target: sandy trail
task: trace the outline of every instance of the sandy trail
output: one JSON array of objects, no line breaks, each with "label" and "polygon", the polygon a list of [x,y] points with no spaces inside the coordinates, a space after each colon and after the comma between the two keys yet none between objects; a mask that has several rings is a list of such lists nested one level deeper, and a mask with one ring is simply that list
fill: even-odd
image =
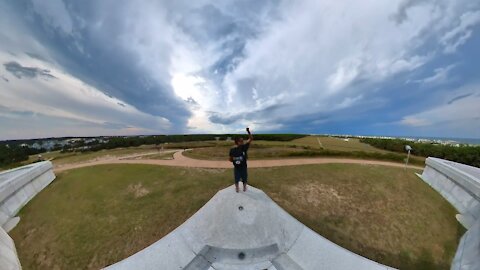
[{"label": "sandy trail", "polygon": [[[152,153],[119,157],[112,157],[104,159],[96,160],[80,163],[58,165],[53,168],[56,173],[72,169],[97,165],[108,164],[144,164],[181,167],[206,168],[233,168],[231,162],[227,161],[201,160],[194,159],[187,157],[182,154],[183,150],[172,150],[170,151],[164,151],[163,153],[175,151],[174,155],[174,159],[170,160],[138,159],[132,159],[132,158],[150,155],[152,155]],[[288,159],[266,160],[248,160],[248,168],[260,168],[269,167],[288,166],[312,164],[327,164],[331,163],[354,164],[377,165],[399,167],[404,167],[404,164],[386,161],[350,159],[346,158],[302,158]],[[411,168],[423,170],[423,167],[410,165],[407,167]]]}]

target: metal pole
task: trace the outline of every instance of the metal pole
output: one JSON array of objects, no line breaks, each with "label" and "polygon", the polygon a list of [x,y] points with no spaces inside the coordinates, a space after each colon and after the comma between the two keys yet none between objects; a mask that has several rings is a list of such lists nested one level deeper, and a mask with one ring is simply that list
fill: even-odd
[{"label": "metal pole", "polygon": [[407,159],[406,160],[405,167],[405,171],[406,171],[409,159],[410,154],[410,150],[408,150]]}]

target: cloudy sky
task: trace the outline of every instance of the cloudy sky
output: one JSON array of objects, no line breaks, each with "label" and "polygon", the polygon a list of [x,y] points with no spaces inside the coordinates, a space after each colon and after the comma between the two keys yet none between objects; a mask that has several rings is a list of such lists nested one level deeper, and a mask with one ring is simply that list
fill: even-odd
[{"label": "cloudy sky", "polygon": [[32,0],[0,0],[0,139],[68,136],[239,132],[249,125],[255,132],[276,132],[430,136],[480,138],[480,1],[464,0],[322,0],[283,0],[191,1],[150,0],[140,1],[106,0],[102,1]]}]

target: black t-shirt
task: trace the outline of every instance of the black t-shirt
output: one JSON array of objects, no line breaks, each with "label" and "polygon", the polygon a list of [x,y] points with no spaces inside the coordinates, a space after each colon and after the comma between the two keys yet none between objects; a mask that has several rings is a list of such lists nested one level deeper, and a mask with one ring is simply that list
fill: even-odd
[{"label": "black t-shirt", "polygon": [[230,149],[230,154],[229,154],[233,159],[233,165],[237,168],[247,167],[247,159],[248,157],[247,152],[249,148],[249,143],[247,143]]}]

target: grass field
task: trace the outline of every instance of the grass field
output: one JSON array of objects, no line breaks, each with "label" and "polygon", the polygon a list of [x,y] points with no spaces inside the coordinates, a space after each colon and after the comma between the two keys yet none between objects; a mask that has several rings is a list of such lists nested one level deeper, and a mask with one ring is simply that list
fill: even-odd
[{"label": "grass field", "polygon": [[[153,146],[149,146],[145,145],[145,146],[136,147],[120,148],[88,152],[74,152],[60,153],[60,151],[55,151],[41,154],[43,159],[47,160],[52,159],[53,164],[56,165],[84,162],[110,156],[123,156],[135,154],[141,154],[145,153],[154,152],[158,150]],[[27,164],[37,160],[38,155],[32,155],[28,160],[23,163]]]},{"label": "grass field", "polygon": [[436,192],[416,177],[411,170],[406,173],[401,169],[390,167],[332,164],[330,165],[311,165],[292,168],[284,167],[272,169],[254,170],[251,174],[257,186],[265,191],[277,203],[310,228],[343,247],[379,262],[402,269],[449,269],[459,238],[465,232],[455,218],[456,210]]},{"label": "grass field", "polygon": [[108,165],[92,167],[60,173],[55,181],[37,196],[20,212],[22,222],[9,234],[14,238],[23,269],[96,269],[111,264],[136,252],[158,240],[186,220],[214,195],[216,191],[228,185],[222,170],[218,171],[172,168],[144,165]]},{"label": "grass field", "polygon": [[[304,157],[341,157],[363,159],[371,159],[404,162],[406,155],[378,149],[366,144],[360,143],[358,140],[352,139],[348,142],[336,138],[324,137],[320,137],[323,147],[322,149],[317,141],[317,137],[310,136],[288,142],[266,141],[254,141],[249,150],[249,159],[270,159]],[[182,153],[186,156],[197,159],[210,160],[228,160],[229,149],[234,146],[232,142],[228,145],[223,143],[216,146],[193,148],[195,149]],[[423,165],[426,158],[411,156],[410,163],[417,165]]]},{"label": "grass field", "polygon": [[[255,144],[261,145],[272,146],[303,147],[311,149],[324,149],[338,151],[354,151],[375,152],[382,153],[389,152],[384,150],[376,148],[370,145],[361,142],[357,139],[352,138],[347,142],[340,138],[333,137],[319,136],[308,136],[301,138],[290,141],[271,141],[255,140]],[[234,144],[232,142],[230,145]]]},{"label": "grass field", "polygon": [[[284,157],[288,157],[292,153],[300,153],[304,151],[303,149],[283,146],[268,145],[256,144],[252,144],[248,152],[249,159],[275,159]],[[186,156],[197,159],[210,160],[228,160],[228,155],[231,147],[234,147],[231,145],[229,146],[218,146],[212,147],[198,148],[182,153]]]},{"label": "grass field", "polygon": [[379,149],[367,144],[359,142],[359,139],[351,138],[347,142],[340,138],[333,137],[313,136],[309,136],[302,138],[293,140],[292,142],[298,145],[304,145],[316,148],[320,148],[322,147],[325,149],[339,151],[356,151],[373,152],[384,153],[388,151]]},{"label": "grass field", "polygon": [[[340,138],[316,136],[307,136],[302,138],[289,141],[267,141],[261,140],[255,141],[249,152],[249,159],[270,159],[304,157],[319,157],[324,156],[333,157],[348,157],[368,159],[390,160],[402,162],[404,155],[375,148],[367,144],[362,143],[357,139],[351,139],[347,142]],[[47,160],[52,159],[53,165],[61,165],[85,162],[114,156],[116,157],[154,152],[161,148],[166,150],[171,149],[185,149],[190,148],[194,150],[184,153],[186,156],[197,159],[212,160],[227,160],[230,148],[234,146],[233,141],[196,141],[192,142],[169,143],[158,145],[145,145],[137,147],[120,148],[96,151],[97,152],[80,152],[60,153],[60,151],[55,151],[41,154],[43,159]],[[1,169],[9,169],[34,162],[38,159],[38,155],[33,155],[26,161],[1,167]],[[413,156],[411,158],[412,164],[423,165],[426,158]],[[140,159],[168,159],[168,156],[158,155],[144,156]],[[391,155],[391,157],[383,157],[380,155]]]},{"label": "grass field", "polygon": [[[67,171],[59,174],[54,182],[38,195],[19,213],[21,220],[18,226],[10,233],[15,241],[23,269],[96,269],[118,261],[144,248],[162,237],[182,223],[195,212],[219,190],[231,184],[231,170],[178,168],[146,165],[104,165]],[[454,216],[456,211],[438,194],[414,175],[412,170],[405,172],[400,168],[359,165],[326,164],[322,165],[250,169],[250,183],[262,189],[286,210],[315,231],[346,248],[383,263],[404,269],[447,269],[461,233]]]}]

